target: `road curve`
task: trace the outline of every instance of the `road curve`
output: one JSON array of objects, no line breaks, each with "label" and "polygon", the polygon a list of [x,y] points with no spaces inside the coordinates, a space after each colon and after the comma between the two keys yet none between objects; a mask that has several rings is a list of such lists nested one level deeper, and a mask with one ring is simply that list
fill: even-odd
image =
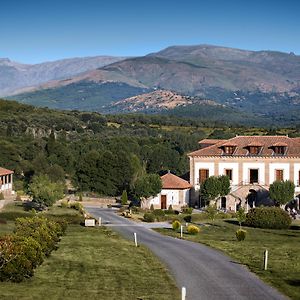
[{"label": "road curve", "polygon": [[87,211],[95,217],[101,217],[104,225],[109,226],[127,238],[133,240],[133,233],[136,232],[138,241],[150,249],[164,262],[176,281],[179,288],[186,287],[187,293],[186,300],[241,300],[245,299],[262,300],[279,300],[288,299],[273,288],[265,284],[255,275],[248,271],[246,267],[235,262],[230,258],[220,252],[198,243],[177,239],[162,235],[138,224],[130,221],[115,214],[113,210],[93,207],[86,207]]}]

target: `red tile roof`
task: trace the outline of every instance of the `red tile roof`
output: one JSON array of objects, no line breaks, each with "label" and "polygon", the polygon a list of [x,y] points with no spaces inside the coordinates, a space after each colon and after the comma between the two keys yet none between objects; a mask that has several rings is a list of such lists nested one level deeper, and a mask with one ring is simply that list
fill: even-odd
[{"label": "red tile roof", "polygon": [[262,148],[261,152],[257,156],[265,156],[270,157],[274,155],[272,147],[277,146],[284,146],[287,148],[285,154],[281,156],[288,157],[300,157],[300,138],[291,138],[287,136],[237,136],[225,141],[223,140],[208,147],[200,149],[188,154],[188,156],[224,156],[222,146],[227,145],[235,145],[236,149],[233,155],[229,156],[248,156],[248,151],[247,146],[257,144],[257,146],[261,146]]},{"label": "red tile roof", "polygon": [[188,189],[192,187],[187,181],[173,174],[169,173],[165,174],[166,175],[161,176],[162,184],[162,188],[165,189]]},{"label": "red tile roof", "polygon": [[3,168],[0,167],[0,176],[12,174],[15,173],[13,171]]}]

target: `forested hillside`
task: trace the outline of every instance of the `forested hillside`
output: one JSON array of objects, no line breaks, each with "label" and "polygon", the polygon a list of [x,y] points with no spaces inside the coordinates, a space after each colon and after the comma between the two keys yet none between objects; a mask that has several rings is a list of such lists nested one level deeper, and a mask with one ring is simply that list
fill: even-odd
[{"label": "forested hillside", "polygon": [[205,123],[198,120],[184,119],[173,116],[145,115],[103,115],[96,113],[73,111],[58,111],[30,106],[11,101],[0,100],[0,166],[11,169],[15,171],[15,190],[25,189],[33,175],[47,174],[51,180],[63,182],[69,178],[80,191],[92,191],[105,195],[118,195],[125,189],[130,190],[137,177],[146,173],[162,173],[169,170],[181,176],[188,172],[187,152],[197,149],[199,140],[206,137],[219,138],[228,138],[238,134],[286,134],[299,135],[298,129],[284,129],[280,131],[255,128],[233,128],[214,123]]}]

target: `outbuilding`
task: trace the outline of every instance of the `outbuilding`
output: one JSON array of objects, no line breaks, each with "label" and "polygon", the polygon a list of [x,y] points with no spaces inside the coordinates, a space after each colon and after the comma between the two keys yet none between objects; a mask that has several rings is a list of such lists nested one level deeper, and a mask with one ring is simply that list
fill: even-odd
[{"label": "outbuilding", "polygon": [[171,205],[173,209],[177,209],[178,210],[189,205],[190,197],[190,190],[192,186],[189,183],[189,182],[169,172],[161,177],[162,183],[162,190],[157,196],[146,199],[141,203],[141,207],[150,209],[151,205],[153,204],[154,209],[168,209]]}]

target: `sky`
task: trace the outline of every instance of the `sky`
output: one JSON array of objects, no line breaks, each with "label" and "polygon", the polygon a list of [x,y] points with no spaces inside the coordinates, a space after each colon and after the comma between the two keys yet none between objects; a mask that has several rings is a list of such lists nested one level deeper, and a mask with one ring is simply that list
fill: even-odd
[{"label": "sky", "polygon": [[30,0],[0,0],[0,57],[24,63],[36,63],[72,57],[94,56],[99,55],[130,56],[139,56],[158,51],[171,45],[188,45],[209,44],[251,50],[270,50],[290,52],[300,55],[300,1],[293,0],[183,0],[179,1],[175,0],[125,0],[121,1],[111,0],[75,0],[71,1],[65,0],[38,1]]}]

